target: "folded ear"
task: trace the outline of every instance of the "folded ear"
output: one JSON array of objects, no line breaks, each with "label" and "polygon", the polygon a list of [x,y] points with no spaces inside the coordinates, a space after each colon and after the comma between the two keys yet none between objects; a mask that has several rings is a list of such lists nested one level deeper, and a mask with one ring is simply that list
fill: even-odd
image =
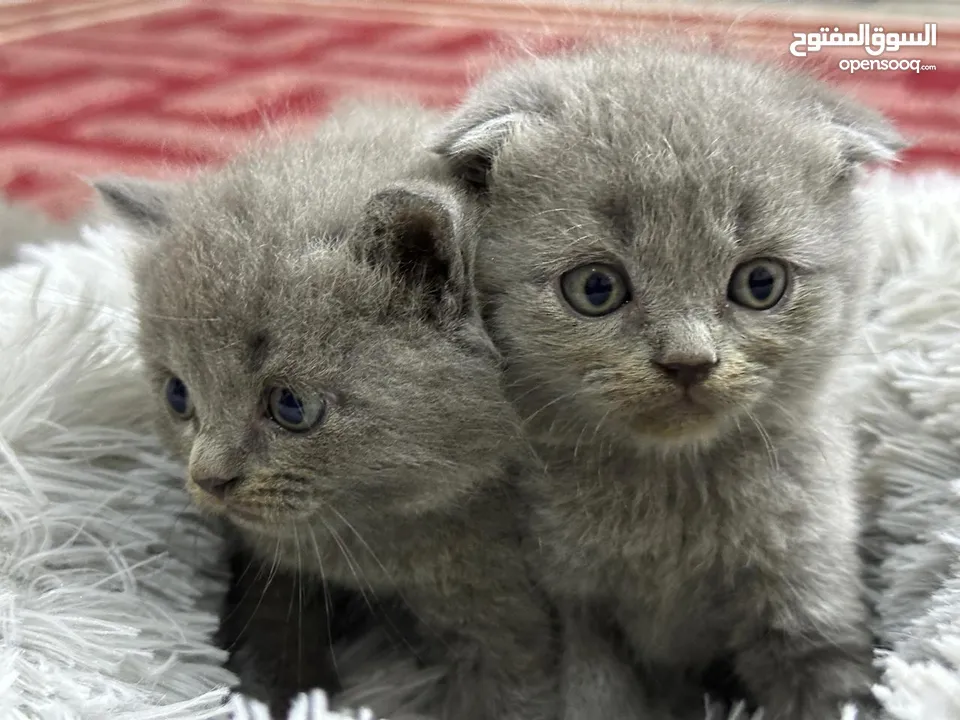
[{"label": "folded ear", "polygon": [[537,120],[531,113],[503,108],[478,108],[467,106],[458,111],[447,124],[431,140],[429,149],[445,158],[449,167],[457,177],[479,190],[486,186],[490,170],[497,155],[513,134],[525,126],[531,125]]},{"label": "folded ear", "polygon": [[562,117],[568,101],[554,77],[557,71],[551,58],[539,58],[532,61],[506,66],[487,75],[467,96],[445,125],[435,132],[428,146],[447,161],[447,167],[470,186],[481,190],[486,188],[497,158],[506,145],[516,136],[547,127],[554,118]]},{"label": "folded ear", "polygon": [[175,194],[174,186],[170,184],[135,178],[119,177],[108,177],[93,182],[93,186],[106,208],[117,218],[133,229],[144,231],[168,225],[171,221],[170,206]]},{"label": "folded ear", "polygon": [[834,120],[833,125],[839,137],[842,157],[850,167],[872,162],[889,163],[897,160],[899,152],[908,146],[907,142],[887,121],[879,119],[873,121],[865,119],[855,120],[851,122]]},{"label": "folded ear", "polygon": [[466,251],[465,214],[462,200],[452,190],[428,183],[411,183],[386,188],[375,193],[365,205],[361,226],[362,256],[366,262],[387,272],[402,285],[406,295],[420,304],[424,313],[441,321],[462,315],[470,302],[470,290],[464,258]]},{"label": "folded ear", "polygon": [[907,142],[888,120],[879,113],[820,84],[812,99],[826,118],[838,142],[842,160],[847,170],[851,171],[863,164],[872,163],[888,163],[896,160],[899,152],[908,146]]}]

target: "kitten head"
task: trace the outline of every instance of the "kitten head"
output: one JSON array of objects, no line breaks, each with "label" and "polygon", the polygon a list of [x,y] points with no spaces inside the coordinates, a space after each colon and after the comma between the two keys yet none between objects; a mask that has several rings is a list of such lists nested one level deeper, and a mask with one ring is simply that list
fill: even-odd
[{"label": "kitten head", "polygon": [[803,76],[733,58],[653,46],[625,45],[527,61],[493,75],[476,87],[435,140],[434,149],[486,205],[478,262],[478,283],[487,301],[490,328],[505,355],[521,412],[549,437],[594,437],[601,428],[641,441],[703,442],[716,437],[721,429],[810,399],[846,346],[870,269],[871,241],[861,231],[856,181],[862,163],[893,158],[902,141],[883,120]]},{"label": "kitten head", "polygon": [[[188,464],[188,490],[199,504],[261,534],[285,534],[303,525],[356,526],[450,508],[481,484],[499,476],[506,453],[517,436],[517,422],[500,389],[498,363],[478,317],[463,249],[471,222],[459,197],[444,187],[423,181],[390,182],[359,200],[356,173],[328,186],[320,169],[302,178],[304,168],[319,167],[315,149],[307,147],[201,178],[179,187],[160,187],[122,180],[99,183],[100,195],[143,240],[134,261],[141,353],[155,394],[163,440]],[[353,157],[352,166],[370,157]]]}]

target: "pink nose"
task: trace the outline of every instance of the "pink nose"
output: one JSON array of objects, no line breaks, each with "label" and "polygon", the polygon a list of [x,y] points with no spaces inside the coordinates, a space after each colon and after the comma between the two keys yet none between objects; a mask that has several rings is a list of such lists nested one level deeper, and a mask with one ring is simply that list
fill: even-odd
[{"label": "pink nose", "polygon": [[686,388],[702,383],[708,378],[716,366],[717,362],[681,363],[664,363],[654,362],[654,365],[673,381]]},{"label": "pink nose", "polygon": [[239,482],[239,477],[229,478],[214,475],[212,476],[191,476],[192,481],[199,487],[209,494],[217,498],[222,500],[225,496],[228,487]]}]

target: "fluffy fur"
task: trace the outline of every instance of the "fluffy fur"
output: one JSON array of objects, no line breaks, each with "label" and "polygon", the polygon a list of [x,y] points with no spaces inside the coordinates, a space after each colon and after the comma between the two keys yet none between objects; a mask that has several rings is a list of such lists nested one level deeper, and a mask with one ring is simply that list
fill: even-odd
[{"label": "fluffy fur", "polygon": [[[865,232],[857,184],[861,162],[891,159],[902,142],[885,122],[805,77],[729,57],[655,45],[623,44],[527,61],[490,76],[474,89],[436,142],[436,150],[487,205],[478,255],[478,280],[491,333],[506,358],[508,385],[529,434],[549,468],[534,519],[543,582],[564,606],[587,607],[622,630],[646,678],[703,681],[727,663],[749,698],[765,708],[767,720],[818,720],[836,716],[844,699],[869,695],[871,650],[857,548],[861,519],[854,479],[855,441],[847,383],[838,372],[861,318],[860,305],[869,281],[875,242]],[[783,299],[771,308],[754,309],[736,293],[757,260],[785,284]],[[626,301],[601,317],[584,317],[577,307],[591,287],[579,271],[598,272]],[[573,715],[589,716],[595,697]]]},{"label": "fluffy fur", "polygon": [[[226,168],[170,189],[118,181],[99,184],[102,196],[147,243],[134,261],[141,351],[153,391],[162,440],[188,465],[188,490],[198,506],[229,519],[263,567],[248,584],[264,599],[253,607],[252,651],[244,654],[255,669],[273,663],[265,678],[272,689],[303,689],[331,682],[333,657],[323,650],[331,600],[322,592],[275,580],[278,566],[309,581],[324,578],[374,596],[397,594],[415,617],[428,658],[441,658],[452,665],[439,717],[536,720],[554,717],[556,662],[549,610],[529,579],[521,549],[524,502],[513,490],[513,477],[538,471],[500,384],[499,360],[484,332],[473,293],[467,248],[472,222],[458,196],[427,180],[433,160],[415,144],[429,118],[415,110],[359,107],[331,119],[312,138],[249,151]],[[276,392],[292,394],[317,422],[290,431],[282,425]],[[173,377],[187,386],[192,413],[172,410],[165,394]],[[295,648],[276,646],[283,627],[307,614],[309,623],[289,637]],[[270,700],[278,708],[291,693]]]},{"label": "fluffy fur", "polygon": [[[192,508],[184,490],[181,466],[169,458],[153,431],[154,413],[136,350],[131,280],[125,266],[132,239],[116,227],[87,228],[81,244],[77,230],[40,237],[29,232],[44,224],[39,218],[25,225],[26,209],[9,214],[0,206],[0,237],[46,243],[47,247],[16,248],[23,262],[0,271],[0,491],[4,512],[0,596],[3,618],[0,648],[0,717],[28,720],[99,720],[103,718],[177,720],[227,717],[223,704],[236,677],[223,666],[226,654],[211,642],[227,580],[219,561],[222,539]],[[345,706],[375,705],[391,718],[415,717],[436,695],[438,668],[420,668],[378,628],[336,648]],[[234,704],[242,710],[249,703],[239,697]]]},{"label": "fluffy fur", "polygon": [[40,244],[60,238],[71,238],[77,236],[79,219],[72,223],[57,223],[29,207],[8,204],[0,199],[0,267],[17,260],[19,248],[26,244]]},{"label": "fluffy fur", "polygon": [[[220,542],[188,508],[178,466],[167,461],[151,429],[152,406],[134,346],[131,287],[123,255],[133,240],[114,227],[88,229],[85,244],[54,243],[22,253],[22,264],[0,270],[0,414],[3,572],[0,593],[3,621],[0,653],[0,717],[49,720],[141,719],[204,720],[227,717],[218,707],[234,677],[222,669],[223,654],[208,639],[217,622],[216,605],[226,589],[223,574],[207,571]],[[960,180],[944,175],[898,178],[884,175],[871,179],[866,191],[876,199],[873,232],[886,249],[881,265],[886,282],[871,296],[865,334],[871,350],[853,356],[862,426],[872,438],[861,474],[879,494],[876,515],[869,518],[872,580],[880,616],[879,633],[892,652],[878,658],[884,674],[878,689],[886,720],[937,720],[960,717],[960,548],[956,529],[960,520],[960,452],[957,447],[960,290]],[[352,675],[340,700],[347,708],[374,703],[391,720],[408,716],[410,696],[433,690],[433,671],[418,670],[398,649],[366,638],[337,653],[341,674]],[[316,694],[297,703],[292,720],[349,720],[355,713],[334,713]],[[269,720],[263,706],[235,697],[237,720]],[[701,709],[675,719],[705,720]],[[122,473],[114,470],[118,456],[131,465]],[[11,229],[0,211],[0,231]]]}]

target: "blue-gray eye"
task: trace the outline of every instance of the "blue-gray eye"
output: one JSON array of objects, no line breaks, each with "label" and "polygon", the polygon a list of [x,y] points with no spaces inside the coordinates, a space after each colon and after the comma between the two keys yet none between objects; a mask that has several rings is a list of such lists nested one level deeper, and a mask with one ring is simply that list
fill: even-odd
[{"label": "blue-gray eye", "polygon": [[297,393],[288,388],[278,387],[270,390],[268,397],[268,408],[270,416],[278,425],[291,432],[306,432],[316,425],[323,419],[326,404],[323,398],[317,395],[305,395]]},{"label": "blue-gray eye", "polygon": [[190,418],[193,414],[193,405],[190,398],[189,392],[184,382],[176,376],[172,376],[167,381],[165,388],[165,396],[167,404],[175,415],[185,420]]},{"label": "blue-gray eye", "polygon": [[560,280],[560,286],[563,297],[573,310],[582,315],[590,317],[598,317],[613,313],[630,300],[628,285],[624,275],[616,268],[603,264],[590,264],[578,267],[565,273]]},{"label": "blue-gray eye", "polygon": [[786,291],[789,273],[783,263],[770,259],[759,259],[738,265],[732,276],[728,288],[729,299],[746,308],[759,311],[771,309],[779,303]]}]

